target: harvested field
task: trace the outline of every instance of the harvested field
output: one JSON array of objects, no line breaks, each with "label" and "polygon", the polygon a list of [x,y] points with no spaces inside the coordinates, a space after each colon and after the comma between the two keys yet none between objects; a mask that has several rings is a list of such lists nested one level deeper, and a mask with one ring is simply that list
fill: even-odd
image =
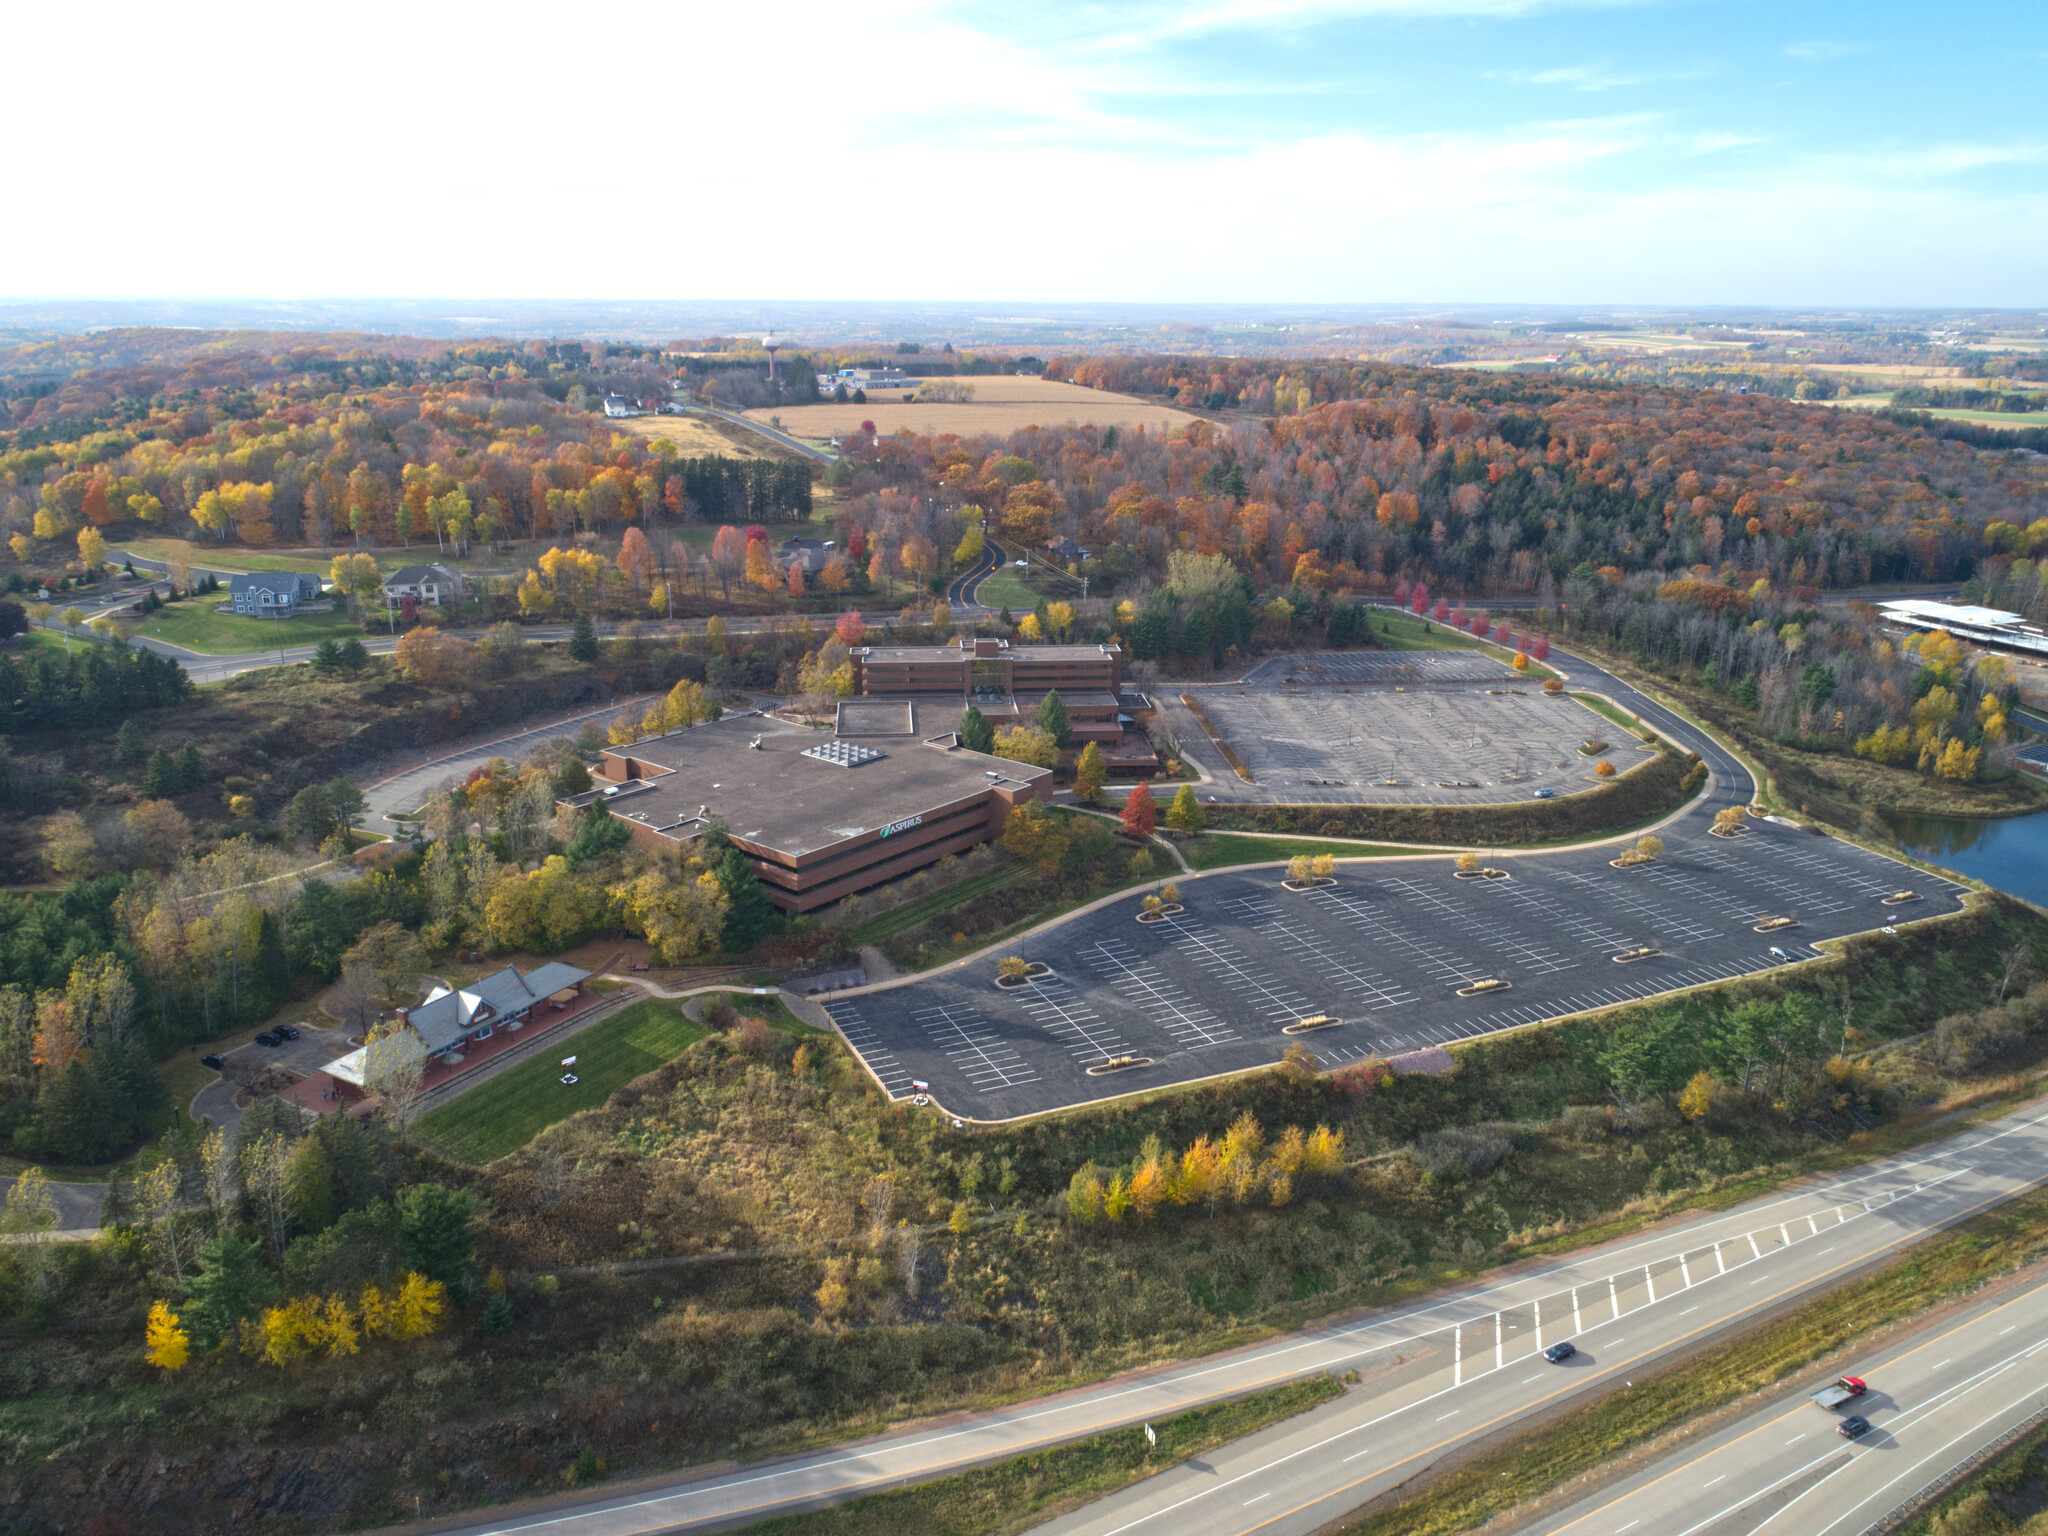
[{"label": "harvested field", "polygon": [[615,428],[645,439],[668,439],[687,457],[720,456],[746,458],[772,458],[778,456],[769,441],[739,428],[727,428],[716,420],[699,417],[651,416],[626,419]]},{"label": "harvested field", "polygon": [[764,421],[779,415],[785,430],[802,437],[825,437],[857,430],[863,420],[871,420],[884,435],[906,426],[917,432],[1006,435],[1028,426],[1051,426],[1072,423],[1144,427],[1162,431],[1197,419],[1190,413],[1128,395],[1040,379],[997,376],[957,380],[974,388],[974,399],[963,403],[902,403],[900,396],[875,394],[866,404],[832,403],[748,411],[748,417]]}]

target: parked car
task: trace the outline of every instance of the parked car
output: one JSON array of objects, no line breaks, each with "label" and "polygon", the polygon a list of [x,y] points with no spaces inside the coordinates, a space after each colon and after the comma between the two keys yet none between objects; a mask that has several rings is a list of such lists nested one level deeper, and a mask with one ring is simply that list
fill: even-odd
[{"label": "parked car", "polygon": [[278,1026],[274,1032],[285,1040],[296,1040],[300,1038],[300,1030],[295,1026],[284,1025],[286,1026]]},{"label": "parked car", "polygon": [[254,1044],[268,1048],[273,1048],[282,1043],[280,1039],[273,1031],[265,1031],[254,1037]]},{"label": "parked car", "polygon": [[224,1069],[224,1060],[219,1054],[207,1054],[201,1058],[202,1065],[216,1071]]},{"label": "parked car", "polygon": [[1873,1427],[1867,1419],[1858,1414],[1844,1419],[1838,1426],[1838,1433],[1844,1437],[1852,1439],[1859,1438]]},{"label": "parked car", "polygon": [[1770,957],[1778,961],[1788,963],[1792,961],[1794,957],[1786,950],[1778,946],[1772,946],[1769,950]]},{"label": "parked car", "polygon": [[1560,1363],[1574,1357],[1577,1352],[1574,1344],[1568,1341],[1551,1346],[1544,1351],[1545,1359],[1552,1363]]},{"label": "parked car", "polygon": [[1554,797],[1556,792],[1553,787],[1542,787],[1534,791],[1534,798],[1545,799]]}]

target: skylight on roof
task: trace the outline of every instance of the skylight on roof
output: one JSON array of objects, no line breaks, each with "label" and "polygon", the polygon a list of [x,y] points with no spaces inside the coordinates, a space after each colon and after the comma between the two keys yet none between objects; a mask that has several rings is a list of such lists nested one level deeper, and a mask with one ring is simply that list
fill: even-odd
[{"label": "skylight on roof", "polygon": [[887,753],[867,746],[843,740],[834,739],[806,749],[799,755],[847,768],[858,766],[885,757]]}]

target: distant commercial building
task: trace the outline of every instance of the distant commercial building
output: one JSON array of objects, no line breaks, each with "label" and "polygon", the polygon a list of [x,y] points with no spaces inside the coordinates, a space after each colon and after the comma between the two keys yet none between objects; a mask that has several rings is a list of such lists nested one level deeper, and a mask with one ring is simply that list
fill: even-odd
[{"label": "distant commercial building", "polygon": [[650,849],[686,850],[715,818],[725,825],[730,843],[750,859],[772,902],[788,911],[809,912],[998,836],[1012,805],[1050,796],[1053,774],[1047,770],[960,749],[952,733],[958,713],[913,702],[844,700],[831,734],[761,716],[739,716],[604,751],[591,791],[560,802],[565,815],[598,803],[629,824],[635,843]]},{"label": "distant commercial building", "polygon": [[1877,606],[1887,621],[1920,631],[1941,630],[1971,643],[2015,650],[2033,655],[2048,656],[2048,630],[2026,619],[2023,614],[1970,605],[1957,605],[1916,599],[1887,602]]},{"label": "distant commercial building", "polygon": [[914,389],[920,381],[895,368],[843,368],[832,374],[819,374],[819,389],[827,392],[842,385],[850,391],[857,389],[868,391]]},{"label": "distant commercial building", "polygon": [[913,647],[855,647],[850,653],[857,696],[911,699],[936,703],[950,695],[961,710],[971,701],[997,729],[1032,723],[1047,692],[1059,691],[1077,743],[1097,742],[1114,771],[1147,775],[1157,771],[1160,762],[1148,739],[1136,727],[1136,714],[1151,707],[1149,699],[1123,687],[1121,650],[1113,645],[1013,645],[999,638],[963,637],[952,645]]},{"label": "distant commercial building", "polygon": [[785,571],[792,565],[797,565],[809,576],[821,573],[830,560],[838,554],[839,547],[836,540],[823,540],[793,536],[778,546],[775,555],[778,566]]},{"label": "distant commercial building", "polygon": [[318,575],[301,572],[280,571],[233,575],[230,581],[230,607],[235,614],[265,617],[291,617],[302,604],[318,600],[322,592],[321,579]]}]

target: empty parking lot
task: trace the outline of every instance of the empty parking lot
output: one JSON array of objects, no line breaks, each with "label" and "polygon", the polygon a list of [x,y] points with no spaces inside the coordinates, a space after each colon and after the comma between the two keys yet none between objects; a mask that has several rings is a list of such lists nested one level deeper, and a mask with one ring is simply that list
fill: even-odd
[{"label": "empty parking lot", "polygon": [[1575,699],[1543,695],[1540,686],[1486,655],[1471,651],[1364,652],[1274,658],[1235,684],[1185,689],[1257,781],[1248,785],[1231,770],[1174,688],[1157,695],[1170,731],[1210,778],[1200,791],[1207,799],[1296,803],[1485,804],[1531,797],[1541,788],[1565,795],[1593,788],[1596,758],[1580,751],[1589,742],[1608,741],[1618,769],[1635,765],[1637,743]]},{"label": "empty parking lot", "polygon": [[[1374,860],[1342,865],[1336,884],[1306,893],[1285,890],[1278,870],[1246,870],[1183,880],[1186,912],[1164,924],[1139,924],[1135,896],[1051,929],[1016,948],[1055,974],[1015,993],[996,989],[994,956],[903,986],[838,998],[825,1006],[892,1098],[910,1097],[920,1081],[955,1115],[994,1121],[1271,1063],[1297,1039],[1328,1066],[1448,1042],[1759,970],[1815,955],[1814,942],[1957,909],[1961,888],[1843,842],[1757,821],[1736,841],[1714,839],[1697,816],[1667,834],[1667,854],[1651,866],[1614,870],[1614,846],[1495,859],[1508,880],[1456,880],[1449,858]],[[1320,1013],[1341,1023],[1290,1037],[1285,1027]],[[1883,899],[1904,887],[1918,891],[1917,902],[1888,908]],[[1116,1058],[1143,1058],[1147,1065],[1089,1075]],[[1764,917],[1789,917],[1797,926],[1756,933]],[[1613,957],[1643,947],[1655,952],[1624,964]]]}]

